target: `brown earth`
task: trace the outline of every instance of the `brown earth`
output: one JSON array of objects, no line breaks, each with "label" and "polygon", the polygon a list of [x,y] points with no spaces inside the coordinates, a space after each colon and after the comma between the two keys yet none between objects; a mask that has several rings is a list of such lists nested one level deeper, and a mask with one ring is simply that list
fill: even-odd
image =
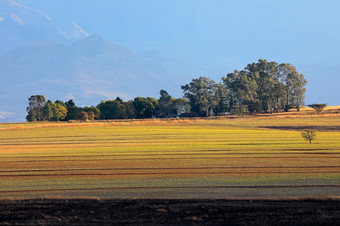
[{"label": "brown earth", "polygon": [[333,132],[331,131],[337,132],[335,131],[340,131],[340,126],[264,126],[259,128],[265,128],[279,130],[291,130],[296,131],[309,130],[322,131]]},{"label": "brown earth", "polygon": [[340,200],[325,199],[281,200],[225,200],[221,199],[215,200],[163,200],[159,199],[149,200],[83,199],[44,199],[32,200],[0,200],[0,225],[340,225]]}]

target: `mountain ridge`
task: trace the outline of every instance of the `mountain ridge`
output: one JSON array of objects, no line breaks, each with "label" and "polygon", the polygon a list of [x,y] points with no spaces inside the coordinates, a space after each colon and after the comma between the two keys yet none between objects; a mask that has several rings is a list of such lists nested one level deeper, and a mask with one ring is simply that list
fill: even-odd
[{"label": "mountain ridge", "polygon": [[13,115],[6,114],[8,120],[23,120],[27,103],[22,102],[27,99],[30,95],[43,94],[49,99],[61,99],[65,101],[72,98],[80,106],[97,104],[104,99],[113,99],[119,96],[126,100],[139,96],[149,96],[158,97],[160,89],[165,89],[174,95],[179,89],[184,77],[173,72],[164,66],[152,60],[138,56],[126,48],[116,45],[97,35],[93,35],[68,45],[54,42],[36,42],[26,46],[13,49],[0,54],[0,72],[3,76],[3,81],[0,92],[1,112],[14,113]]},{"label": "mountain ridge", "polygon": [[6,45],[0,45],[0,53],[14,48],[24,46],[39,40],[49,40],[64,43],[71,43],[76,40],[90,36],[87,32],[76,23],[70,23],[67,27],[67,31],[54,24],[54,22],[47,14],[40,10],[31,8],[11,0],[0,0],[0,43],[6,43]]}]

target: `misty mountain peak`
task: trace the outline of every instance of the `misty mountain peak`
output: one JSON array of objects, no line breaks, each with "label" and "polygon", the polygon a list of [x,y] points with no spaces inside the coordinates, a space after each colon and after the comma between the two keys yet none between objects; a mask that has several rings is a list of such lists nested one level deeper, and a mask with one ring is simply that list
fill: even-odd
[{"label": "misty mountain peak", "polygon": [[1,54],[0,55],[0,75],[3,75],[1,84],[5,84],[2,88],[0,98],[0,116],[7,119],[16,121],[24,119],[26,106],[26,101],[21,101],[13,100],[13,98],[24,100],[33,93],[43,93],[47,98],[67,100],[70,97],[81,105],[88,105],[95,104],[104,99],[113,99],[119,96],[124,99],[127,100],[137,96],[157,96],[160,88],[165,89],[172,94],[176,92],[177,88],[183,80],[180,76],[172,72],[165,66],[154,61],[139,57],[125,48],[118,45],[114,44],[99,36],[93,35],[69,45],[46,41],[38,41],[24,47],[13,49]]},{"label": "misty mountain peak", "polygon": [[77,39],[81,39],[89,36],[89,35],[82,27],[77,24],[73,22],[72,24],[71,22],[71,29],[69,33],[73,36],[71,37],[73,37]]},{"label": "misty mountain peak", "polygon": [[31,8],[24,5],[13,0],[0,0],[0,43],[7,43],[4,45],[0,46],[0,52],[9,50],[10,49],[24,46],[32,42],[40,40],[51,40],[57,42],[68,44],[76,40],[90,36],[87,32],[76,23],[71,23],[68,25],[60,27],[56,25],[52,19],[47,14],[40,10]]},{"label": "misty mountain peak", "polygon": [[84,55],[94,56],[97,55],[101,55],[105,54],[107,56],[117,56],[119,55],[120,57],[125,56],[135,56],[134,54],[127,49],[124,48],[120,46],[114,44],[108,41],[102,37],[97,35],[91,35],[84,39],[79,40],[72,45],[72,47],[76,53]]},{"label": "misty mountain peak", "polygon": [[3,19],[4,20],[9,19],[22,25],[29,24],[33,24],[37,22],[38,21],[44,23],[51,20],[49,16],[41,10],[33,9],[24,5],[20,4],[13,0],[0,0],[0,14],[2,15]]}]

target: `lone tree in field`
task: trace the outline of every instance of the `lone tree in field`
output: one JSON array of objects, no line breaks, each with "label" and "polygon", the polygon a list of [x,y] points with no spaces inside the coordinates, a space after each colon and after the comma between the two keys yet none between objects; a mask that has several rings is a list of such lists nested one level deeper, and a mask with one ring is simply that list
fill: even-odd
[{"label": "lone tree in field", "polygon": [[314,141],[316,138],[316,132],[313,130],[306,130],[302,132],[301,135],[303,138],[311,144],[313,139]]},{"label": "lone tree in field", "polygon": [[307,106],[312,108],[317,112],[315,113],[320,114],[323,110],[326,106],[327,108],[327,104],[312,104]]}]

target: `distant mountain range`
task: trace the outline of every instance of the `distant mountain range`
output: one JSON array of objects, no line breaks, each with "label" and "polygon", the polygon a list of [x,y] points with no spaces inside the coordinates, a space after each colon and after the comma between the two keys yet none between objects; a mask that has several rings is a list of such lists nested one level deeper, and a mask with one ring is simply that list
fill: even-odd
[{"label": "distant mountain range", "polygon": [[[249,59],[235,62],[225,57],[199,54],[155,43],[126,43],[129,49],[112,43],[99,36],[91,36],[78,25],[72,22],[61,27],[56,25],[47,14],[37,9],[32,9],[13,0],[0,0],[0,122],[7,122],[24,121],[28,99],[31,95],[41,94],[52,100],[59,99],[65,101],[72,99],[80,106],[97,104],[102,100],[106,100],[118,97],[128,100],[137,96],[151,96],[157,98],[161,89],[165,89],[172,95],[176,97],[182,97],[181,86],[200,76],[208,76],[220,83],[220,78],[235,69],[241,70],[249,63]],[[305,74],[308,81],[306,104],[314,102],[322,102],[330,104],[339,103],[338,90],[340,68],[336,65],[325,65],[300,62],[300,65],[294,64],[300,73]],[[242,58],[242,52],[232,53],[240,59]],[[270,61],[276,59],[266,59]]]},{"label": "distant mountain range", "polygon": [[136,55],[126,48],[113,44],[99,36],[90,36],[79,26],[73,23],[68,25],[69,29],[65,30],[55,26],[51,18],[43,12],[20,4],[12,0],[0,0],[0,44],[0,71],[1,78],[0,89],[0,121],[25,121],[25,110],[28,103],[27,99],[30,95],[41,94],[52,100],[60,99],[65,101],[72,99],[80,106],[97,104],[102,100],[112,99],[118,96],[126,100],[139,96],[149,96],[158,97],[160,89],[165,89],[170,93],[178,92],[183,81],[182,76],[170,70],[160,63],[150,58]]},{"label": "distant mountain range", "polygon": [[65,43],[71,43],[76,40],[89,36],[79,25],[72,23],[65,25],[65,28],[61,28],[55,25],[52,19],[42,11],[28,7],[11,0],[0,0],[0,43],[5,43],[0,45],[0,53],[10,49],[29,44],[38,40],[47,40]]},{"label": "distant mountain range", "polygon": [[10,50],[0,55],[0,73],[2,78],[0,95],[1,111],[6,112],[14,112],[13,119],[18,120],[24,118],[27,99],[30,95],[37,94],[43,94],[48,98],[53,100],[58,99],[64,100],[73,99],[79,105],[84,105],[97,104],[104,99],[113,99],[119,96],[126,100],[139,96],[149,96],[158,97],[160,89],[164,89],[171,93],[178,91],[183,80],[181,76],[171,71],[164,66],[154,61],[138,56],[124,48],[113,44],[98,36],[89,36],[70,45],[61,44],[50,42],[41,42]]}]

